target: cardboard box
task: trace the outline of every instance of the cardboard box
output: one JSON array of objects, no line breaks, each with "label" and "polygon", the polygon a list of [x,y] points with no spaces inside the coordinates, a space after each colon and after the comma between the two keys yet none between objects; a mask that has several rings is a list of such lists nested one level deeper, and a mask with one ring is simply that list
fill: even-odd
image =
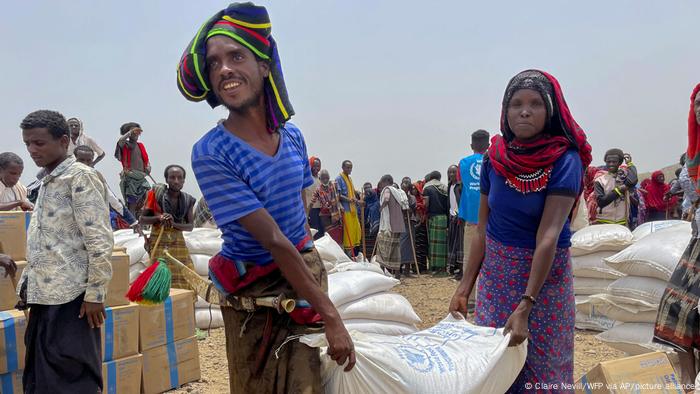
[{"label": "cardboard box", "polygon": [[120,246],[115,246],[113,247],[113,251],[114,253],[118,252],[126,254],[127,250],[126,247]]},{"label": "cardboard box", "polygon": [[23,374],[23,370],[16,371],[4,374],[0,374],[0,394],[23,394],[22,378]]},{"label": "cardboard box", "polygon": [[192,291],[179,289],[171,289],[170,296],[163,304],[153,305],[139,305],[140,311],[139,315],[140,323],[139,332],[141,352],[150,349],[193,336],[195,332],[194,305],[194,295]]},{"label": "cardboard box", "polygon": [[24,313],[16,310],[4,311],[0,313],[0,374],[4,374],[23,369],[25,361],[25,352],[24,337],[26,329],[27,321]]},{"label": "cardboard box", "polygon": [[141,390],[142,361],[142,355],[138,354],[125,358],[102,363],[103,393],[116,394],[140,394]]},{"label": "cardboard box", "polygon": [[597,394],[618,393],[637,393],[642,392],[646,394],[667,393],[683,393],[680,387],[680,382],[666,354],[661,352],[654,352],[636,356],[603,362],[598,364],[576,382],[575,389],[576,394],[593,393]]},{"label": "cardboard box", "polygon": [[102,333],[102,354],[104,362],[120,359],[138,354],[139,333],[139,309],[138,304],[132,304],[124,306],[106,308],[106,317],[105,324],[101,327]]},{"label": "cardboard box", "polygon": [[199,356],[197,340],[195,337],[191,337],[152,349],[143,352],[143,377],[142,382],[144,394],[152,394],[161,393],[178,387],[186,383],[198,380],[200,379],[200,371]]},{"label": "cardboard box", "polygon": [[112,277],[108,286],[107,295],[105,305],[109,307],[128,305],[129,301],[125,296],[129,288],[129,257],[127,254],[119,252],[114,252],[111,259],[112,267]]},{"label": "cardboard box", "polygon": [[31,217],[31,212],[15,211],[2,211],[0,214],[0,241],[2,249],[2,253],[9,255],[14,261],[23,261],[27,259],[27,232]]},{"label": "cardboard box", "polygon": [[5,270],[0,267],[0,311],[13,310],[19,299],[16,295],[16,286],[27,263],[24,261],[16,261],[17,271],[14,277],[5,277]]}]

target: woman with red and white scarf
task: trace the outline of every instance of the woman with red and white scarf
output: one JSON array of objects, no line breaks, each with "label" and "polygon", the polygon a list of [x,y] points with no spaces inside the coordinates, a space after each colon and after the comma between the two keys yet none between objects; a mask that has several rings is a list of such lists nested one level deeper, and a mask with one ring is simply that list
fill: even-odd
[{"label": "woman with red and white scarf", "polygon": [[572,392],[573,379],[574,328],[575,312],[572,270],[569,251],[571,233],[569,221],[573,206],[582,192],[584,170],[591,162],[591,148],[584,133],[570,113],[557,80],[544,71],[528,70],[517,74],[508,85],[503,100],[500,135],[495,136],[484,160],[481,175],[481,195],[477,233],[473,239],[464,274],[448,309],[456,316],[467,313],[467,300],[478,277],[478,290],[475,323],[482,326],[505,327],[504,333],[511,335],[509,345],[516,346],[528,339],[525,365],[508,392],[530,392],[533,387],[548,387],[551,392]]}]

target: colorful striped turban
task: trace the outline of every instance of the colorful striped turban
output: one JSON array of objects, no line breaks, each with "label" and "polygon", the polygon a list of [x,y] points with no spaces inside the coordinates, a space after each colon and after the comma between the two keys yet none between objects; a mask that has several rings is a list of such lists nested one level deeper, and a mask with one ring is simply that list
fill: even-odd
[{"label": "colorful striped turban", "polygon": [[276,44],[271,34],[271,23],[266,8],[249,3],[232,3],[225,9],[217,13],[203,24],[184,52],[177,69],[178,88],[186,99],[197,102],[206,100],[213,108],[221,104],[218,99],[212,91],[206,69],[206,42],[211,36],[222,35],[227,36],[248,48],[259,58],[269,62],[270,66],[270,72],[264,83],[265,97],[268,116],[268,125],[271,130],[276,130],[295,113],[288,98]]}]

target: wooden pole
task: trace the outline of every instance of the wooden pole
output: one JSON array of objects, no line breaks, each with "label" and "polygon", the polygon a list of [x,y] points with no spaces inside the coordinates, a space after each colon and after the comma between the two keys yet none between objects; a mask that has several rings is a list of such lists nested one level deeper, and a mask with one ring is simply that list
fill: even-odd
[{"label": "wooden pole", "polygon": [[360,206],[361,210],[361,216],[362,246],[363,254],[365,258],[369,261],[369,259],[366,252],[366,248],[365,217],[365,206],[364,202],[365,198],[364,190],[363,189],[361,196],[361,202]]},{"label": "wooden pole", "polygon": [[420,270],[418,265],[415,247],[413,235],[412,226],[410,218],[408,211],[404,211],[407,219],[407,224],[413,255],[414,267],[415,265],[417,275],[420,277]]}]

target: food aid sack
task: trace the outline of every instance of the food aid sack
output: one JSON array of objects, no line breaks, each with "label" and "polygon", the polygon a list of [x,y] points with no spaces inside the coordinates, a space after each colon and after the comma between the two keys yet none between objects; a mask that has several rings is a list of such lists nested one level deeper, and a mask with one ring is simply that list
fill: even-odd
[{"label": "food aid sack", "polygon": [[321,373],[325,392],[336,394],[385,393],[503,393],[512,385],[524,365],[527,353],[527,340],[516,347],[508,347],[509,336],[504,336],[502,329],[475,326],[466,321],[449,316],[433,327],[410,335],[391,337],[382,335],[351,332],[355,348],[356,366],[348,373],[327,355],[325,348],[327,344],[324,334],[306,335],[300,341],[312,347],[322,348],[321,355],[322,364]]},{"label": "food aid sack", "polygon": [[615,281],[608,286],[607,290],[607,294],[620,297],[624,297],[632,303],[642,305],[653,304],[658,305],[660,302],[668,282],[653,278],[632,276],[626,276]]},{"label": "food aid sack", "polygon": [[580,256],[596,252],[609,251],[619,251],[632,244],[633,240],[632,232],[625,226],[614,224],[601,224],[599,225],[593,225],[583,228],[572,235],[571,241],[572,245],[570,250],[572,256]]},{"label": "food aid sack", "polygon": [[349,332],[354,331],[371,334],[380,334],[388,336],[398,336],[411,334],[417,332],[418,328],[413,324],[408,324],[394,321],[366,319],[350,319],[342,321],[348,331]]},{"label": "food aid sack", "polygon": [[223,327],[224,325],[222,313],[219,307],[215,306],[210,307],[212,308],[199,308],[195,309],[195,316],[196,328],[204,330],[218,328]]},{"label": "food aid sack", "polygon": [[616,252],[607,251],[605,252],[596,252],[591,254],[573,257],[572,260],[573,275],[576,277],[580,277],[606,279],[617,279],[625,275],[605,263],[603,259],[613,256]]},{"label": "food aid sack", "polygon": [[676,225],[650,234],[618,253],[603,260],[607,265],[616,270],[628,275],[654,278],[664,281],[670,280],[671,276],[688,245],[692,236],[691,226]]},{"label": "food aid sack", "polygon": [[334,265],[345,262],[353,262],[345,253],[342,247],[327,233],[324,236],[314,241],[314,245],[324,263],[329,263]]},{"label": "food aid sack", "polygon": [[671,351],[669,347],[652,342],[654,327],[654,323],[623,323],[595,336],[596,338],[610,346],[631,355],[637,355],[657,351]]},{"label": "food aid sack", "polygon": [[616,281],[615,280],[609,279],[590,278],[580,277],[574,277],[573,282],[574,291],[575,295],[590,295],[595,294],[606,293],[609,285]]},{"label": "food aid sack", "polygon": [[401,282],[399,280],[371,271],[345,271],[328,275],[328,295],[333,304],[337,306],[347,303],[372,294],[388,291]]},{"label": "food aid sack", "polygon": [[689,229],[691,228],[690,222],[679,220],[666,220],[662,221],[654,221],[645,223],[637,227],[632,232],[634,239],[634,243],[644,238],[649,235],[659,231],[676,227],[685,227]]},{"label": "food aid sack", "polygon": [[329,270],[328,269],[328,274],[332,274],[337,272],[352,271],[372,271],[381,274],[385,274],[385,272],[379,263],[373,262],[362,261],[358,262],[347,262],[339,263],[335,265]]},{"label": "food aid sack", "polygon": [[[607,294],[596,294],[588,297],[587,302],[591,310],[594,310],[598,314],[608,317],[609,319],[625,323],[655,323],[659,305],[656,303],[650,303],[638,299]],[[578,298],[577,301],[577,311],[579,310],[578,305]]]},{"label": "food aid sack", "polygon": [[370,295],[336,307],[342,320],[355,319],[363,319],[392,321],[411,325],[422,322],[420,318],[415,312],[411,304],[406,298],[399,294],[387,292],[383,292]]}]

